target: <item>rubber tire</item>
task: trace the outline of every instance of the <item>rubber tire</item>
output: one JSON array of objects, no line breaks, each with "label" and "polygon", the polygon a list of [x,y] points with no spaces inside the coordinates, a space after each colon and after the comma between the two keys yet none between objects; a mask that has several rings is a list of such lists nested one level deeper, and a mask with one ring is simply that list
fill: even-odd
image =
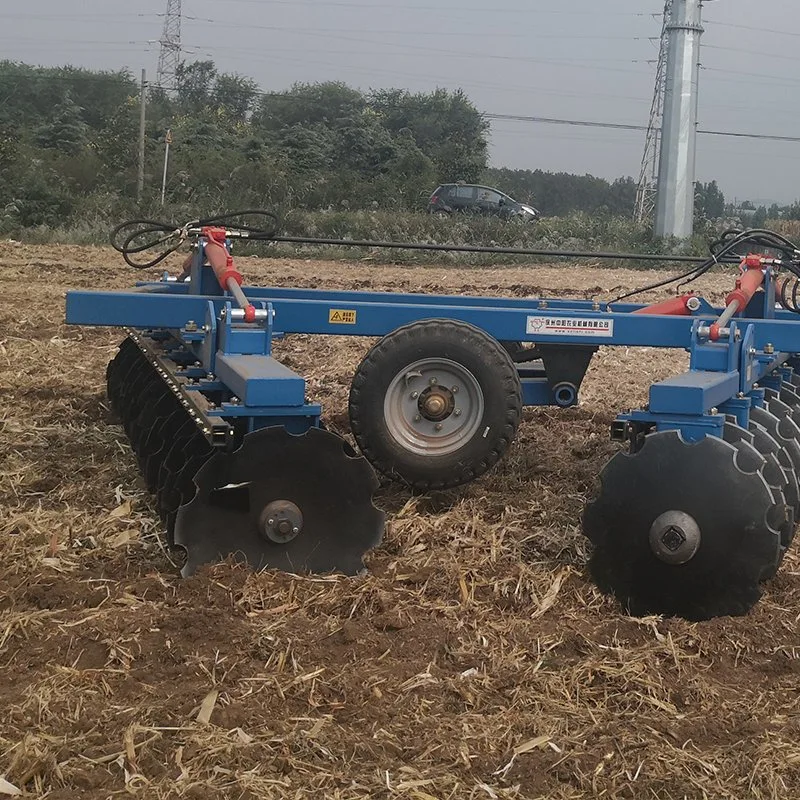
[{"label": "rubber tire", "polygon": [[[446,319],[428,319],[402,326],[384,337],[369,351],[355,373],[349,397],[349,412],[351,428],[362,453],[377,471],[388,477],[420,490],[452,488],[470,482],[486,472],[500,460],[515,437],[521,418],[522,401],[519,375],[507,351],[492,337],[472,324]],[[407,451],[389,432],[384,413],[385,395],[393,379],[407,366],[422,358],[449,358],[471,372],[483,393],[484,407],[482,420],[473,437],[455,452],[437,456],[425,456]]]}]

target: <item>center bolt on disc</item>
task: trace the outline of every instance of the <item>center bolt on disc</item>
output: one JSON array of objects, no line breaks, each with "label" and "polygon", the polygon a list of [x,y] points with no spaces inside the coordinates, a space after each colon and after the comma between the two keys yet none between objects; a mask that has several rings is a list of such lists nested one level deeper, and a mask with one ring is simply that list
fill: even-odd
[{"label": "center bolt on disc", "polygon": [[670,510],[659,515],[653,523],[649,533],[650,546],[656,557],[667,564],[676,565],[684,564],[691,560],[697,552],[701,541],[701,534],[700,529],[695,520],[687,513],[677,510]]}]

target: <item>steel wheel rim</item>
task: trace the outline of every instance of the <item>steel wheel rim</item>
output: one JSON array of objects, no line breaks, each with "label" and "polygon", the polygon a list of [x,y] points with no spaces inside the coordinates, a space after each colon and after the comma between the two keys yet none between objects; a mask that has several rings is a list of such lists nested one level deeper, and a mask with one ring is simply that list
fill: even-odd
[{"label": "steel wheel rim", "polygon": [[390,383],[384,399],[384,415],[388,430],[393,439],[410,452],[423,456],[447,455],[463,447],[478,431],[484,416],[484,396],[477,379],[465,366],[446,358],[426,358],[413,362],[398,373]]}]

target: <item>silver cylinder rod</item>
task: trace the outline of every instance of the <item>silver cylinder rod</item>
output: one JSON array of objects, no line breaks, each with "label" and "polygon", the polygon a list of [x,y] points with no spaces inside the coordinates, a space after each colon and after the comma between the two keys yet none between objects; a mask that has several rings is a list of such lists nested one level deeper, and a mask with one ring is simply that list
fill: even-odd
[{"label": "silver cylinder rod", "polygon": [[247,298],[244,294],[238,282],[233,277],[229,277],[227,281],[227,287],[241,309],[246,310],[251,305]]},{"label": "silver cylinder rod", "polygon": [[727,305],[725,309],[717,320],[716,325],[721,329],[727,326],[727,325],[739,308],[739,300],[733,300]]}]

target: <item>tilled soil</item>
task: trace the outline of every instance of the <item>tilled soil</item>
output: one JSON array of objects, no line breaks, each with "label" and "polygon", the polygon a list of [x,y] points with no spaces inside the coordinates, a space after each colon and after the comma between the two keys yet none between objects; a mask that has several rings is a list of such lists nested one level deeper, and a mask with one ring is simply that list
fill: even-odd
[{"label": "tilled soil", "polygon": [[[697,624],[659,618],[631,619],[587,580],[580,513],[614,447],[607,429],[616,411],[644,403],[649,384],[685,368],[685,353],[631,348],[603,349],[591,364],[578,409],[528,409],[509,457],[484,478],[461,490],[419,497],[385,486],[377,499],[391,519],[383,545],[368,556],[369,575],[298,577],[220,565],[182,581],[160,537],[160,524],[121,429],[110,414],[104,392],[104,370],[120,339],[120,331],[66,327],[62,320],[66,288],[126,288],[140,277],[107,248],[0,245],[0,703],[0,794],[50,798],[415,798],[788,798],[800,796],[800,637],[797,631],[800,579],[793,551],[751,615]],[[605,298],[658,278],[662,273],[569,266],[474,269],[243,259],[239,265],[253,284],[437,292]],[[348,436],[346,402],[351,376],[370,342],[356,338],[296,336],[278,344],[279,357],[308,378],[310,394],[323,403],[330,428]],[[732,285],[732,275],[714,274],[700,286],[715,301]]]}]

